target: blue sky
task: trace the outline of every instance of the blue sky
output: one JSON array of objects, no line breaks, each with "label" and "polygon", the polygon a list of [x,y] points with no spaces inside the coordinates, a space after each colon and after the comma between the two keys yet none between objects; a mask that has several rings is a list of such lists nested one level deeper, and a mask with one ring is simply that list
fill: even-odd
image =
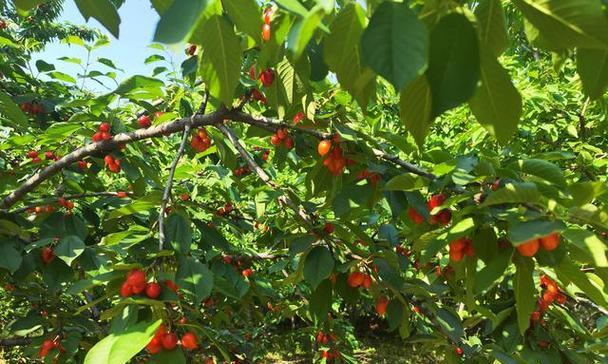
[{"label": "blue sky", "polygon": [[[95,20],[90,18],[88,24],[78,10],[73,1],[66,1],[60,21],[67,22],[78,25],[83,24],[96,28],[108,35],[111,44],[96,51],[92,54],[92,59],[103,57],[113,60],[117,67],[122,68],[125,72],[118,72],[118,82],[130,76],[138,74],[151,75],[153,69],[161,64],[144,65],[144,61],[149,55],[163,53],[159,50],[148,48],[152,41],[156,23],[159,18],[157,13],[151,8],[149,0],[129,0],[118,10],[122,21],[120,27],[120,36],[117,40]],[[33,62],[41,58],[49,63],[53,63],[59,71],[75,76],[81,71],[80,67],[74,64],[56,60],[60,57],[76,57],[86,61],[86,51],[81,47],[72,45],[60,44],[58,41],[47,46],[44,51],[33,56]],[[185,58],[183,47],[179,46],[170,53],[177,67]],[[89,79],[85,87],[93,91],[104,92],[108,91]],[[104,66],[98,66],[93,68],[105,72],[112,70]],[[116,85],[108,81],[107,85],[113,88]]]}]

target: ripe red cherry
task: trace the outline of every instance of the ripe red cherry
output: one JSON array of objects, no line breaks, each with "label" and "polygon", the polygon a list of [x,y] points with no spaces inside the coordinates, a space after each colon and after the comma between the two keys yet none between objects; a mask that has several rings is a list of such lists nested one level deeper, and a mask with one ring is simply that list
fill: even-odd
[{"label": "ripe red cherry", "polygon": [[40,348],[39,354],[37,355],[41,358],[44,358],[49,352],[51,350],[55,347],[55,345],[53,341],[49,339],[45,339],[47,340],[44,340]]},{"label": "ripe red cherry", "polygon": [[501,180],[497,178],[492,184],[491,187],[492,190],[495,191],[499,189],[500,188]]},{"label": "ripe red cherry", "polygon": [[305,118],[305,114],[301,111],[294,116],[293,120],[294,124],[298,124],[300,122]]},{"label": "ripe red cherry", "polygon": [[34,150],[30,151],[27,154],[28,157],[34,159],[32,158],[37,158],[39,155],[37,151],[32,151]]},{"label": "ripe red cherry", "polygon": [[384,316],[386,312],[387,307],[389,302],[387,298],[383,296],[379,296],[376,302],[376,311],[380,316]]},{"label": "ripe red cherry", "polygon": [[324,156],[329,153],[329,152],[331,148],[331,142],[328,140],[321,140],[323,141],[319,142],[317,150],[319,155],[322,156]]},{"label": "ripe red cherry", "polygon": [[181,341],[181,345],[187,350],[195,350],[198,346],[198,340],[196,335],[192,332],[187,332],[182,336]]},{"label": "ripe red cherry", "polygon": [[444,203],[446,199],[445,195],[441,194],[432,195],[428,202],[428,207],[430,211],[436,207],[440,206]]},{"label": "ripe red cherry", "polygon": [[329,223],[326,223],[324,227],[324,231],[328,234],[332,234],[334,232],[335,228],[333,224],[328,222]]},{"label": "ripe red cherry", "polygon": [[275,76],[274,71],[271,69],[266,69],[261,72],[261,73],[259,78],[262,83],[264,87],[270,87],[272,84],[274,80]]},{"label": "ripe red cherry", "polygon": [[187,48],[187,51],[186,51],[189,56],[194,56],[197,50],[197,46],[193,44]]},{"label": "ripe red cherry", "polygon": [[164,283],[168,288],[177,293],[178,289],[179,291],[179,286],[174,282],[171,280],[165,280]]},{"label": "ripe red cherry", "polygon": [[271,28],[270,24],[264,24],[262,30],[262,39],[266,42],[268,42],[270,40],[271,36]]},{"label": "ripe red cherry", "polygon": [[360,272],[353,272],[351,273],[350,273],[347,279],[347,283],[350,287],[354,288],[358,287],[363,284],[366,275]]},{"label": "ripe red cherry", "polygon": [[125,198],[127,197],[127,193],[124,191],[121,191],[117,192],[117,197],[121,198]]},{"label": "ripe red cherry", "polygon": [[242,271],[242,275],[245,277],[249,277],[253,274],[253,270],[249,268],[246,269]]},{"label": "ripe red cherry", "polygon": [[127,275],[127,282],[132,285],[136,285],[147,282],[146,281],[146,277],[145,272],[139,269],[132,269]]},{"label": "ripe red cherry", "polygon": [[178,338],[176,334],[171,332],[164,335],[161,340],[162,346],[164,349],[169,351],[174,349],[176,346],[178,342]]},{"label": "ripe red cherry", "polygon": [[151,120],[149,116],[147,115],[143,115],[139,117],[138,122],[141,128],[148,128],[151,124]]},{"label": "ripe red cherry", "polygon": [[183,201],[187,201],[191,198],[190,197],[188,193],[183,193],[180,195],[180,199]]},{"label": "ripe red cherry", "polygon": [[281,128],[277,130],[276,135],[277,135],[279,139],[283,140],[287,138],[288,134],[288,132],[285,128]]},{"label": "ripe red cherry", "polygon": [[103,132],[101,133],[106,132],[106,133],[110,131],[110,124],[106,122],[103,122],[99,125],[98,130],[98,131]]},{"label": "ripe red cherry", "polygon": [[55,157],[53,152],[49,151],[45,152],[45,158],[48,159],[54,159]]},{"label": "ripe red cherry", "polygon": [[271,144],[276,146],[281,144],[281,140],[277,134],[273,134],[271,137]]},{"label": "ripe red cherry", "polygon": [[123,297],[129,297],[133,295],[133,292],[132,287],[128,282],[124,282],[121,286],[120,291],[120,296]]},{"label": "ripe red cherry", "polygon": [[456,347],[455,350],[455,354],[460,357],[461,356],[463,355],[463,349],[459,347]]},{"label": "ripe red cherry", "polygon": [[159,297],[161,293],[162,289],[160,285],[161,284],[154,282],[151,283],[147,284],[145,291],[147,296],[150,298],[155,299]]},{"label": "ripe red cherry", "polygon": [[48,264],[52,262],[55,258],[55,254],[52,248],[50,247],[44,247],[41,252],[41,258],[44,264]]},{"label": "ripe red cherry", "polygon": [[554,250],[559,246],[560,240],[560,236],[558,233],[554,233],[547,236],[540,238],[539,241],[540,244],[545,250],[550,251]]},{"label": "ripe red cherry", "polygon": [[284,145],[287,150],[289,150],[293,149],[294,145],[294,140],[290,137],[286,137],[284,141]]},{"label": "ripe red cherry", "polygon": [[264,14],[264,24],[270,24],[271,21],[272,9],[273,8],[269,7],[265,9]]}]

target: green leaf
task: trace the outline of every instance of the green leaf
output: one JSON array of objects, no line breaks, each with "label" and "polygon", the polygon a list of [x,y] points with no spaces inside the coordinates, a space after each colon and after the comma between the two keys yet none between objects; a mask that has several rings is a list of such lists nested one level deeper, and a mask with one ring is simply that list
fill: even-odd
[{"label": "green leaf", "polygon": [[360,44],[360,40],[366,21],[365,13],[359,4],[353,3],[348,3],[339,13],[336,18],[331,24],[330,29],[330,33],[326,38],[324,42],[323,55],[327,65],[336,75],[340,85],[352,95],[362,109],[366,109],[368,102],[374,91],[375,79],[373,72],[361,64]]},{"label": "green leaf", "polygon": [[582,253],[588,256],[588,261],[598,267],[608,267],[608,260],[606,256],[606,246],[593,232],[583,229],[571,228],[562,232],[562,236],[570,241],[574,247],[578,248]]},{"label": "green leaf", "polygon": [[115,38],[119,38],[119,27],[121,20],[116,8],[112,2],[108,0],[75,0],[76,5],[83,16],[87,21],[92,17],[99,21]]},{"label": "green leaf", "polygon": [[428,186],[428,181],[424,177],[410,173],[405,173],[394,177],[385,184],[384,189],[388,191],[406,191],[419,190],[423,187]]},{"label": "green leaf", "polygon": [[112,211],[107,215],[107,219],[114,219],[122,217],[147,211],[160,205],[161,193],[152,193],[140,199],[136,200],[129,204],[119,208]]},{"label": "green leaf", "polygon": [[328,280],[323,280],[313,292],[310,298],[309,308],[312,316],[316,322],[325,322],[327,319],[329,310],[331,306],[332,300],[332,283]]},{"label": "green leaf", "polygon": [[515,169],[517,169],[524,173],[535,176],[562,187],[566,187],[566,180],[562,171],[557,165],[547,161],[539,159],[529,159],[525,160],[520,160],[514,163]]},{"label": "green leaf", "polygon": [[431,115],[432,109],[432,96],[429,84],[425,75],[422,75],[408,85],[406,89],[401,92],[400,101],[400,116],[401,120],[405,125],[409,132],[414,138],[419,148],[422,148],[426,136],[432,123]]},{"label": "green leaf", "polygon": [[263,25],[262,16],[262,12],[255,0],[223,0],[223,5],[230,18],[235,24],[237,28],[248,35],[259,43],[261,37],[260,37]]},{"label": "green leaf", "polygon": [[396,299],[392,299],[389,303],[386,309],[386,319],[388,326],[389,331],[392,331],[399,327],[405,315],[405,309],[402,303]]},{"label": "green leaf", "polygon": [[327,247],[317,246],[310,251],[306,257],[303,270],[303,276],[311,285],[314,290],[318,286],[320,282],[329,277],[333,270],[334,266],[334,260]]},{"label": "green leaf", "polygon": [[289,48],[292,52],[295,60],[301,56],[322,20],[324,13],[323,7],[316,6],[307,13],[307,14],[296,22],[291,29],[288,36],[288,41],[287,43]]},{"label": "green leaf", "polygon": [[571,282],[581,290],[595,303],[605,308],[608,307],[608,303],[604,294],[603,293],[601,288],[593,284],[586,273],[582,272],[578,266],[573,261],[567,257],[565,257],[556,268],[556,273],[559,279],[566,282]]},{"label": "green leaf", "polygon": [[437,312],[437,320],[444,330],[449,337],[456,342],[462,339],[464,335],[464,330],[461,322],[459,317],[455,314],[448,310],[444,308],[440,308]]},{"label": "green leaf", "polygon": [[510,224],[508,234],[507,236],[514,246],[520,245],[530,240],[540,238],[556,232],[560,232],[566,229],[565,224],[561,221],[536,220],[520,222],[518,221]]},{"label": "green leaf", "polygon": [[278,6],[283,8],[291,12],[301,16],[305,16],[308,10],[297,0],[278,0],[274,2],[276,2]]},{"label": "green leaf", "polygon": [[173,350],[168,351],[166,350],[162,350],[157,354],[151,357],[149,362],[153,364],[164,364],[168,363],[175,364],[187,364],[186,358],[182,349],[178,348]]},{"label": "green leaf", "polygon": [[519,256],[515,259],[516,271],[513,283],[515,298],[515,306],[517,314],[517,319],[520,332],[523,336],[530,324],[530,317],[536,306],[536,297],[537,293],[534,285],[533,274],[534,263],[531,259]]},{"label": "green leaf", "polygon": [[72,262],[77,258],[84,252],[85,246],[84,241],[79,237],[74,235],[70,235],[61,239],[58,245],[54,250],[55,254],[69,266],[71,266]]},{"label": "green leaf", "polygon": [[481,83],[478,87],[474,95],[469,102],[470,107],[473,113],[480,124],[501,143],[506,144],[517,131],[517,126],[522,113],[522,100],[518,91],[513,85],[508,73],[493,56],[486,52],[482,52],[480,73]]},{"label": "green leaf", "polygon": [[188,219],[180,214],[174,213],[169,216],[166,222],[165,233],[167,242],[171,243],[174,250],[183,254],[187,254],[190,250],[190,246],[192,242],[192,230]]},{"label": "green leaf", "polygon": [[539,200],[540,194],[535,184],[533,183],[528,182],[524,183],[509,183],[498,190],[490,193],[481,206],[488,206],[507,203],[533,203]]},{"label": "green leaf", "polygon": [[503,53],[507,48],[509,44],[505,15],[502,7],[501,0],[481,0],[475,10],[475,15],[478,21],[478,25],[480,41],[480,45],[491,52],[496,57]]},{"label": "green leaf", "polygon": [[608,85],[608,49],[590,49],[578,48],[576,58],[577,71],[581,79],[584,92],[592,99],[598,99],[604,94]]},{"label": "green leaf", "polygon": [[12,274],[20,268],[23,259],[19,251],[14,248],[10,242],[5,241],[0,244],[0,268],[4,268],[8,270]]},{"label": "green leaf", "polygon": [[10,125],[17,126],[22,126],[27,125],[28,119],[18,106],[15,104],[10,96],[2,91],[0,91],[0,114],[7,118]]},{"label": "green leaf", "polygon": [[180,259],[176,275],[177,283],[184,292],[194,295],[196,302],[200,303],[211,294],[214,282],[214,276],[212,271],[204,264],[191,257],[182,257]]},{"label": "green leaf", "polygon": [[55,66],[46,62],[43,60],[37,60],[35,65],[36,65],[37,70],[40,72],[49,72],[55,70]]},{"label": "green leaf", "polygon": [[432,96],[432,118],[465,102],[475,93],[480,71],[480,61],[477,36],[474,28],[470,21],[462,14],[453,13],[442,17],[431,33],[429,64],[427,74]]},{"label": "green leaf", "polygon": [[207,241],[220,250],[228,251],[232,250],[230,244],[218,230],[214,228],[208,226],[206,223],[195,220],[195,223],[197,227],[201,232],[203,239],[203,241]]},{"label": "green leaf", "polygon": [[376,9],[370,21],[361,38],[363,64],[367,65],[377,73],[386,79],[398,90],[402,89],[424,72],[427,66],[428,40],[428,33],[425,26],[406,3],[382,2]]},{"label": "green leaf", "polygon": [[211,96],[215,97],[226,105],[231,105],[235,89],[239,80],[241,60],[241,54],[242,52],[239,39],[236,35],[232,26],[220,15],[214,15],[202,23],[200,37],[202,41],[203,52],[200,73],[209,84],[209,89]]},{"label": "green leaf", "polygon": [[129,328],[125,332],[111,334],[100,341],[91,348],[84,359],[84,364],[124,364],[128,362],[149,343],[162,321],[158,320],[152,323],[146,322],[141,322]]},{"label": "green leaf", "polygon": [[511,249],[501,249],[493,259],[488,262],[486,266],[479,271],[476,275],[475,284],[475,292],[479,294],[488,288],[496,281],[501,278],[509,266],[511,261],[512,251]]},{"label": "green leaf", "polygon": [[606,48],[608,44],[608,18],[604,15],[601,2],[596,0],[514,0],[513,3],[520,9],[523,14],[540,32],[544,45],[552,49],[561,49],[577,47],[586,48]]},{"label": "green leaf", "polygon": [[48,0],[13,0],[13,2],[16,8],[23,11],[27,11],[47,1]]},{"label": "green leaf", "polygon": [[593,200],[607,191],[608,187],[605,183],[598,181],[593,182],[580,182],[574,183],[568,186],[568,190],[572,196],[574,204],[577,206],[582,206],[586,204],[591,203]]},{"label": "green leaf", "polygon": [[[154,37],[154,41],[167,44],[172,44],[179,43],[186,39],[188,39],[195,29],[203,14],[208,4],[208,0],[199,0],[195,1],[189,0],[174,0],[170,6],[163,11],[161,18],[157,25]],[[221,55],[229,56],[226,53]]]}]

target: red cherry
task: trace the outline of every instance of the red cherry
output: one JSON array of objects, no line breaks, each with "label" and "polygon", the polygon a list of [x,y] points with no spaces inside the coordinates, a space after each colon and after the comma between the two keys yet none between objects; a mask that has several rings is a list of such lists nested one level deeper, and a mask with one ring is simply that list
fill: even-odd
[{"label": "red cherry", "polygon": [[324,226],[324,231],[328,234],[332,234],[334,232],[335,228],[333,224],[329,222],[327,222]]},{"label": "red cherry", "polygon": [[27,154],[28,157],[34,159],[32,158],[37,158],[39,155],[37,151],[30,150]]},{"label": "red cherry", "polygon": [[159,118],[165,114],[163,111],[158,111],[154,113],[155,118]]},{"label": "red cherry", "polygon": [[161,340],[162,346],[164,349],[169,351],[174,349],[176,346],[178,342],[178,338],[176,334],[171,332],[164,335]]},{"label": "red cherry", "polygon": [[101,133],[106,132],[106,133],[110,131],[110,124],[106,122],[103,122],[99,125],[98,130],[98,131],[103,132]]},{"label": "red cherry", "polygon": [[180,195],[180,199],[183,201],[187,201],[191,198],[190,197],[188,193],[183,193]]},{"label": "red cherry", "polygon": [[266,69],[261,72],[259,79],[264,87],[270,87],[274,81],[275,75],[273,70],[271,69]]},{"label": "red cherry", "polygon": [[48,247],[44,247],[41,252],[41,258],[44,264],[48,264],[52,262],[55,258],[55,254],[52,248],[47,246]]},{"label": "red cherry", "polygon": [[270,24],[271,22],[272,9],[273,8],[269,7],[264,10],[264,24]]},{"label": "red cherry", "polygon": [[362,285],[365,289],[369,289],[371,287],[372,281],[371,276],[367,274],[364,274]]},{"label": "red cherry", "polygon": [[184,334],[181,339],[181,345],[187,350],[195,350],[198,346],[198,339],[194,332],[189,331]]},{"label": "red cherry", "polygon": [[145,285],[146,281],[146,277],[145,272],[139,269],[133,269],[127,274],[127,278],[126,280],[129,284],[134,285],[138,285],[144,283]]},{"label": "red cherry", "polygon": [[86,169],[88,166],[87,162],[83,160],[79,160],[78,163],[79,168],[82,169]]},{"label": "red cherry", "polygon": [[139,117],[138,122],[141,128],[148,128],[151,124],[151,120],[149,116],[147,115],[143,115]]},{"label": "red cherry", "polygon": [[363,273],[359,272],[353,272],[351,273],[350,273],[347,279],[347,283],[350,287],[354,288],[358,287],[363,284],[364,280],[365,280],[365,276]]},{"label": "red cherry", "polygon": [[424,218],[417,210],[412,207],[410,207],[407,212],[408,214],[408,216],[413,223],[417,225],[424,223]]},{"label": "red cherry", "polygon": [[267,42],[270,40],[271,36],[271,28],[270,24],[264,24],[262,30],[262,37],[263,41]]},{"label": "red cherry", "polygon": [[164,281],[164,284],[170,289],[176,293],[179,289],[179,287],[176,283],[171,280],[168,279]]},{"label": "red cherry", "polygon": [[277,130],[276,135],[277,135],[279,139],[283,140],[288,137],[288,132],[285,128],[281,128]]},{"label": "red cherry", "polygon": [[289,150],[293,149],[294,145],[294,141],[291,137],[287,137],[284,141],[284,145],[287,150]]},{"label": "red cherry", "polygon": [[256,72],[255,65],[251,65],[249,69],[249,77],[253,80],[257,79],[256,78]]},{"label": "red cherry", "polygon": [[260,101],[263,104],[267,104],[267,100],[265,96],[257,89],[253,89],[251,94],[254,100]]},{"label": "red cherry", "polygon": [[162,289],[160,285],[161,284],[154,282],[151,283],[147,284],[145,291],[146,295],[150,298],[155,299],[159,297],[161,293]]},{"label": "red cherry", "polygon": [[428,202],[428,207],[430,211],[436,207],[440,206],[444,203],[446,199],[445,195],[441,194],[432,195]]},{"label": "red cherry", "polygon": [[49,151],[45,152],[45,158],[48,159],[54,159],[55,157],[53,152]]},{"label": "red cherry", "polygon": [[455,354],[460,357],[461,356],[463,355],[463,349],[459,347],[456,347],[455,350]]},{"label": "red cherry", "polygon": [[383,296],[379,296],[376,302],[376,311],[380,316],[384,316],[386,312],[387,307],[389,302],[387,298]]},{"label": "red cherry", "polygon": [[253,274],[253,270],[250,268],[248,268],[242,271],[242,275],[245,277],[249,277]]},{"label": "red cherry", "polygon": [[193,56],[195,55],[197,50],[197,46],[193,44],[187,48],[187,51],[186,51],[189,56]]},{"label": "red cherry", "polygon": [[122,198],[126,198],[128,196],[126,192],[124,191],[121,191],[117,192],[117,197]]},{"label": "red cherry", "polygon": [[124,282],[121,286],[120,291],[120,296],[125,297],[129,297],[133,295],[133,292],[132,287],[128,282]]}]

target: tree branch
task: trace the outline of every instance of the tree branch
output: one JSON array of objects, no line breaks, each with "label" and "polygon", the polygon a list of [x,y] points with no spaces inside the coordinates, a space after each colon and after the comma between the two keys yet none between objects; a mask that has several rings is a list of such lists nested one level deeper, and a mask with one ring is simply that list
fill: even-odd
[{"label": "tree branch", "polygon": [[[92,192],[88,193],[76,194],[67,195],[63,195],[56,197],[51,197],[45,198],[38,200],[30,201],[28,205],[24,207],[9,211],[12,213],[21,213],[26,211],[31,208],[34,208],[41,205],[47,204],[51,202],[56,202],[59,198],[63,198],[67,200],[71,200],[82,199],[90,197],[114,197],[119,194],[116,192]],[[8,209],[4,210],[0,210],[0,213],[9,213]]]},{"label": "tree branch", "polygon": [[188,117],[175,121],[127,133],[122,133],[114,136],[111,140],[92,143],[78,149],[66,155],[57,161],[31,176],[14,191],[5,197],[0,203],[0,208],[7,209],[13,205],[27,194],[33,190],[43,182],[52,177],[63,169],[84,158],[102,151],[115,149],[120,145],[140,140],[172,134],[183,130],[190,122],[192,127],[196,127],[215,124],[223,121],[225,112],[217,111],[213,113],[205,115],[197,115],[192,118]]},{"label": "tree branch", "polygon": [[8,347],[21,346],[30,345],[32,341],[32,339],[27,337],[17,337],[19,338],[14,338],[0,339],[0,347]]}]

